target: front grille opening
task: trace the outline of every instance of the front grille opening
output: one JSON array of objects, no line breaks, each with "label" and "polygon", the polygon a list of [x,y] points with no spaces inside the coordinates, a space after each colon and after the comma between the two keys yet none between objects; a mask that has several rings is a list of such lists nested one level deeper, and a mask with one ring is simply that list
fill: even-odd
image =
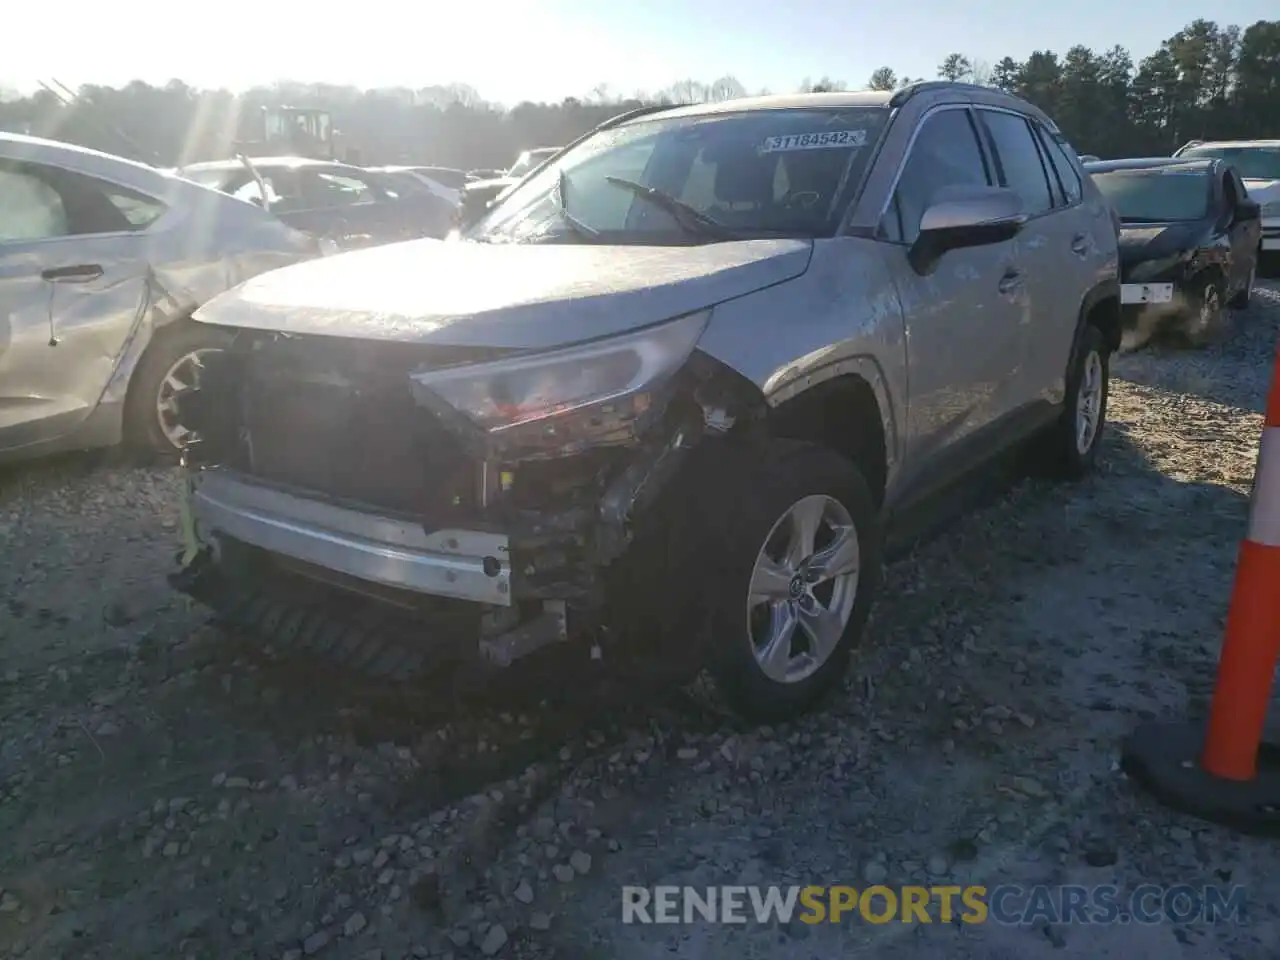
[{"label": "front grille opening", "polygon": [[414,369],[493,359],[494,351],[316,338],[290,338],[265,343],[249,356],[241,382],[238,419],[241,427],[235,466],[254,476],[346,500],[413,515],[447,516],[477,507],[476,462],[436,416],[413,401],[409,375]]}]

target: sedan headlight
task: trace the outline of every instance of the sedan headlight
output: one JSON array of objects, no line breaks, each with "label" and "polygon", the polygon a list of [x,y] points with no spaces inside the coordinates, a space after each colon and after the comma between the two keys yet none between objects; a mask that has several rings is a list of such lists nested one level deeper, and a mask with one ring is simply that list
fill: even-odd
[{"label": "sedan headlight", "polygon": [[608,420],[635,420],[649,408],[653,393],[677,371],[691,354],[710,317],[710,311],[703,311],[636,332],[565,349],[475,365],[466,365],[412,374],[416,396],[429,403],[431,394],[491,435],[574,413],[591,413]]},{"label": "sedan headlight", "polygon": [[1280,217],[1280,200],[1265,203],[1261,205],[1261,215],[1264,217]]}]

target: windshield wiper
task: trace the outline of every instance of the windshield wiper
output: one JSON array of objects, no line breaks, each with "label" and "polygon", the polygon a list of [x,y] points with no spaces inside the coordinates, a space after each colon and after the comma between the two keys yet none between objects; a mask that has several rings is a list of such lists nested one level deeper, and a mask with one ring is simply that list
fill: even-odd
[{"label": "windshield wiper", "polygon": [[628,190],[667,212],[688,233],[722,239],[739,239],[740,235],[724,224],[687,203],[661,190],[623,178],[612,176],[606,176],[604,181]]},{"label": "windshield wiper", "polygon": [[579,220],[567,211],[567,192],[568,180],[564,169],[559,172],[557,190],[559,201],[559,211],[562,220],[574,233],[587,240],[593,240],[598,239],[600,235],[598,231]]}]

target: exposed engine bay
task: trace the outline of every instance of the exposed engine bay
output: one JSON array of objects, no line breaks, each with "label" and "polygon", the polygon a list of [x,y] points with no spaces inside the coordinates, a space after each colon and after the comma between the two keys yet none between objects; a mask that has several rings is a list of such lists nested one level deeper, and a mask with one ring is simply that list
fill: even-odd
[{"label": "exposed engine bay", "polygon": [[[472,372],[493,364],[520,374],[521,352],[239,330],[230,349],[208,359],[199,386],[179,399],[195,437],[183,455],[188,487],[182,567],[172,582],[234,625],[314,648],[346,644],[376,674],[394,675],[476,656],[501,666],[579,631],[594,636],[619,615],[611,582],[628,577],[626,559],[644,525],[663,524],[664,551],[690,502],[681,491],[700,471],[693,461],[714,457],[714,442],[764,422],[766,405],[754,384],[695,349],[672,372],[636,390],[577,405],[555,406],[556,380],[590,375],[591,367],[567,355],[562,370],[539,362],[534,373],[548,382],[514,386],[510,379],[475,380]],[[530,397],[539,397],[539,409],[518,409]]]}]

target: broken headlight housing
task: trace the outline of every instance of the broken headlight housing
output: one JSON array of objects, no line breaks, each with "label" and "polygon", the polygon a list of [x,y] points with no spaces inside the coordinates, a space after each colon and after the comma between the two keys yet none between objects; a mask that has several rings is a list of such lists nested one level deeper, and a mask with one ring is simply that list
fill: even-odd
[{"label": "broken headlight housing", "polygon": [[426,403],[441,402],[489,437],[509,442],[574,443],[636,424],[654,405],[654,395],[689,358],[709,319],[711,311],[701,311],[631,333],[566,348],[487,363],[424,371],[412,375],[415,394]]}]

